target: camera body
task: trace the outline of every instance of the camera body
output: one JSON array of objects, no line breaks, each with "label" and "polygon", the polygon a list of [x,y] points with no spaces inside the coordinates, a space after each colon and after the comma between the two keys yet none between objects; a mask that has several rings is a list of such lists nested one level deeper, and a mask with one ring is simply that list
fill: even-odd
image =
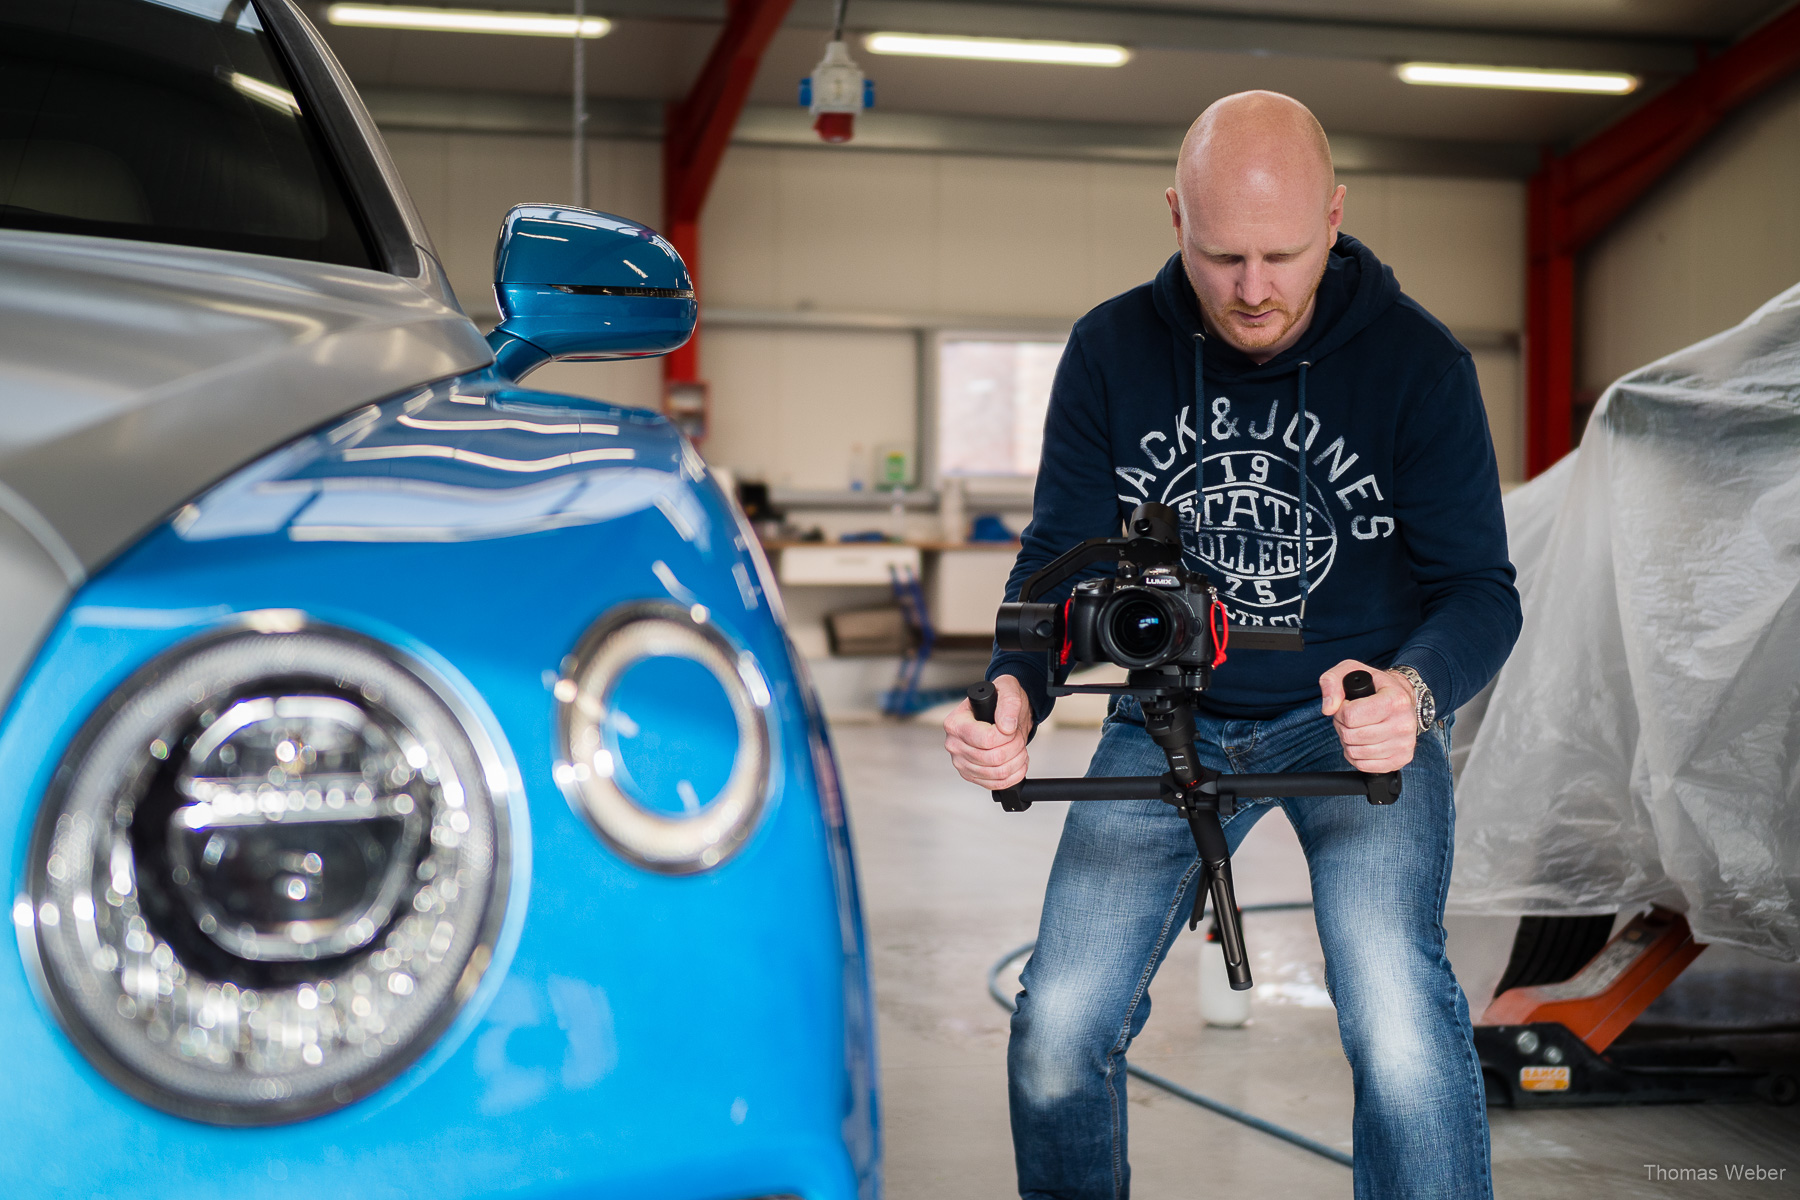
[{"label": "camera body", "polygon": [[1185,672],[1210,670],[1217,656],[1220,620],[1217,593],[1205,576],[1176,564],[1142,567],[1121,559],[1117,576],[1082,581],[1065,603],[1019,603],[1003,605],[997,623],[997,637],[1003,649],[1055,652],[1060,667],[1110,662],[1133,672],[1174,668]]},{"label": "camera body", "polygon": [[[1131,671],[1135,686],[1174,686],[1203,691],[1213,668],[1221,662],[1228,635],[1224,609],[1209,578],[1183,566],[1178,517],[1163,504],[1140,505],[1126,524],[1127,537],[1091,540],[1063,555],[1027,581],[1019,601],[1002,604],[997,617],[996,638],[1001,650],[1046,651],[1055,672],[1088,664],[1111,663]],[[1116,563],[1115,575],[1078,582],[1065,602],[1040,602],[1034,598],[1084,568],[1100,561]],[[1053,688],[1053,695],[1074,689]]]}]

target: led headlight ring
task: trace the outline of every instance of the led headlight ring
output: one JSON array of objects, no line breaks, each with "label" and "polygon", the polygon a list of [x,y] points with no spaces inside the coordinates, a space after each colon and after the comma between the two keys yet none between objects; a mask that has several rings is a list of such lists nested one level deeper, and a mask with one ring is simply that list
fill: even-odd
[{"label": "led headlight ring", "polygon": [[[662,873],[687,874],[715,868],[739,850],[756,830],[766,804],[771,760],[770,689],[753,656],[734,647],[711,623],[704,607],[651,602],[624,607],[602,619],[583,639],[557,686],[560,753],[554,776],[572,806],[607,844],[633,864]],[[737,745],[728,776],[716,795],[689,814],[654,812],[620,785],[619,768],[608,748],[603,727],[615,704],[615,692],[630,668],[656,658],[686,659],[703,667],[726,696],[735,722]]]},{"label": "led headlight ring", "polygon": [[41,808],[29,864],[28,890],[13,911],[23,944],[64,1027],[91,1062],[126,1091],[167,1112],[219,1124],[270,1124],[301,1119],[350,1104],[394,1077],[437,1039],[483,976],[503,914],[508,860],[504,797],[491,793],[493,748],[446,687],[378,642],[297,622],[277,633],[236,629],[183,644],[159,657],[113,692],[71,745]]}]

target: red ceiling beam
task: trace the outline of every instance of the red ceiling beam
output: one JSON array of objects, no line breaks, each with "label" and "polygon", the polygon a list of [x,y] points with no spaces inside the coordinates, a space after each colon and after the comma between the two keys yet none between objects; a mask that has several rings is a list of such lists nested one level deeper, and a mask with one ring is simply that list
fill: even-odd
[{"label": "red ceiling beam", "polygon": [[[663,146],[663,233],[686,262],[698,295],[700,286],[698,222],[712,184],[767,47],[788,13],[793,0],[731,0],[724,28],[686,98],[668,107]],[[664,383],[698,381],[698,330],[693,340],[664,358]]]},{"label": "red ceiling beam", "polygon": [[1547,469],[1570,450],[1573,440],[1572,415],[1575,380],[1575,283],[1577,254],[1603,233],[1734,111],[1800,69],[1800,5],[1758,29],[1617,122],[1559,158],[1546,153],[1543,166],[1530,183],[1528,201],[1526,319],[1526,476],[1532,477]]}]

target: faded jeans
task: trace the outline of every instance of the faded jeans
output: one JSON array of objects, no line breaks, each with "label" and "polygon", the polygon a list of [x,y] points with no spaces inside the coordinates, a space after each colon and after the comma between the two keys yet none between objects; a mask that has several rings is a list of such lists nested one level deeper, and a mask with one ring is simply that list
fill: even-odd
[{"label": "faded jeans", "polygon": [[[1442,725],[1421,736],[1397,803],[1377,808],[1358,797],[1243,801],[1223,826],[1233,851],[1261,816],[1280,804],[1306,853],[1331,997],[1354,1080],[1354,1185],[1356,1200],[1487,1200],[1491,1195],[1490,1152],[1483,1086],[1466,1001],[1447,960],[1442,920],[1451,865],[1454,816],[1447,730]],[[1035,951],[1022,974],[1008,1057],[1011,1111],[1020,1193],[1026,1200],[1122,1200],[1129,1195],[1125,1055],[1150,1014],[1149,984],[1188,917],[1200,871],[1189,829],[1171,806],[1148,800],[1071,803],[1049,882]],[[1330,721],[1309,704],[1267,721],[1197,718],[1199,757],[1214,770],[1242,773],[1348,770]],[[1167,770],[1163,753],[1144,732],[1136,705],[1127,700],[1121,713],[1107,720],[1089,775],[1156,775]],[[1204,1148],[1195,1152],[1196,1170],[1204,1171]]]}]

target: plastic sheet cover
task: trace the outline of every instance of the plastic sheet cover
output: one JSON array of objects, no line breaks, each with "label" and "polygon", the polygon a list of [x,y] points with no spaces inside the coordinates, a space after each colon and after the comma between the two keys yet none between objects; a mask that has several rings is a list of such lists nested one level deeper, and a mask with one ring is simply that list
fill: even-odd
[{"label": "plastic sheet cover", "polygon": [[1490,689],[1459,713],[1458,831],[1451,900],[1454,912],[1590,916],[1657,903],[1686,912],[1698,941],[1729,943],[1780,961],[1800,958],[1800,286],[1775,298],[1738,326],[1624,376],[1601,397],[1577,453],[1506,499],[1511,552],[1519,570],[1525,617],[1520,642]]}]

